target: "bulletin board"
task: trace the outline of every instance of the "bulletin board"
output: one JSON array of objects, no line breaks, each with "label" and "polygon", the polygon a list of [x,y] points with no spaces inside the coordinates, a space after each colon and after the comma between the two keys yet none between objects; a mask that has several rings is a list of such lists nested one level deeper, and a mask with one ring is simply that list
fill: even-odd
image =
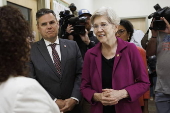
[{"label": "bulletin board", "polygon": [[55,13],[58,20],[60,19],[59,13],[61,12],[59,11],[69,10],[69,7],[68,9],[69,4],[66,2],[62,0],[53,0],[52,7],[52,8]]}]

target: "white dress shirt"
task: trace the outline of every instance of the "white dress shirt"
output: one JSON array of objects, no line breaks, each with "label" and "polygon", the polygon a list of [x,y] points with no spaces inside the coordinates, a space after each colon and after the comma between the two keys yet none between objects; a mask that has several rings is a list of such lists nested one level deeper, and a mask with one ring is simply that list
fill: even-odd
[{"label": "white dress shirt", "polygon": [[[50,45],[50,44],[54,44],[44,39],[45,43],[47,47],[47,49],[54,64],[54,62],[52,53],[52,49]],[[53,42],[57,44],[55,48],[59,56],[61,62],[61,54],[59,42],[59,41],[58,37],[55,42]]]}]

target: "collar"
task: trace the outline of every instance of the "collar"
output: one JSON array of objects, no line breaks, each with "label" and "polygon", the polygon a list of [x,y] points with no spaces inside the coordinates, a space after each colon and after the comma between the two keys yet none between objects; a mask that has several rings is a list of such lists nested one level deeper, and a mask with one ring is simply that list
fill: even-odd
[{"label": "collar", "polygon": [[[48,46],[51,44],[54,44],[52,43],[51,42],[44,39],[45,45]],[[55,44],[59,45],[59,38],[57,37],[56,41],[53,43],[57,43]]]},{"label": "collar", "polygon": [[[116,53],[119,53],[123,51],[124,49],[125,47],[126,49],[127,45],[129,42],[124,41],[121,39],[117,37],[116,36],[117,40],[117,44],[118,44],[117,48]],[[99,43],[89,51],[91,52],[91,53],[95,55],[99,55],[101,52],[101,45],[103,44]]]}]

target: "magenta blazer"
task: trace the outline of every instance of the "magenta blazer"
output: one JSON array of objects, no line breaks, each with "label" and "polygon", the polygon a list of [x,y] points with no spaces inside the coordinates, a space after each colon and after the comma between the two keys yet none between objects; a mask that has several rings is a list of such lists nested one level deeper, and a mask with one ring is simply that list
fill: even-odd
[{"label": "magenta blazer", "polygon": [[[116,113],[142,113],[141,108],[139,102],[139,97],[143,95],[149,88],[150,84],[146,70],[146,67],[145,67],[139,52],[136,47],[133,43],[126,42],[119,38],[117,38],[118,45],[115,57],[113,69],[112,80],[112,88],[116,90],[126,89],[129,94],[130,97],[126,99],[123,99],[118,102],[119,103],[115,105]],[[85,55],[83,67],[82,77],[81,88],[81,92],[83,96],[91,105],[91,113],[102,113],[103,111],[103,105],[99,102],[94,102],[92,98],[93,98],[94,93],[101,93],[102,91],[102,79],[101,75],[102,71],[101,67],[102,63],[101,58],[102,60],[101,47],[101,42],[94,47],[88,50]]]}]

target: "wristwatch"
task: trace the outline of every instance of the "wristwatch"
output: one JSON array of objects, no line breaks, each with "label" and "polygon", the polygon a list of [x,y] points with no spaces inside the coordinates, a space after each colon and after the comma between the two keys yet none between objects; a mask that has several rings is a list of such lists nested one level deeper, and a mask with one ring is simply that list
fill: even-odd
[{"label": "wristwatch", "polygon": [[57,98],[55,98],[54,101],[55,103],[57,100]]}]

